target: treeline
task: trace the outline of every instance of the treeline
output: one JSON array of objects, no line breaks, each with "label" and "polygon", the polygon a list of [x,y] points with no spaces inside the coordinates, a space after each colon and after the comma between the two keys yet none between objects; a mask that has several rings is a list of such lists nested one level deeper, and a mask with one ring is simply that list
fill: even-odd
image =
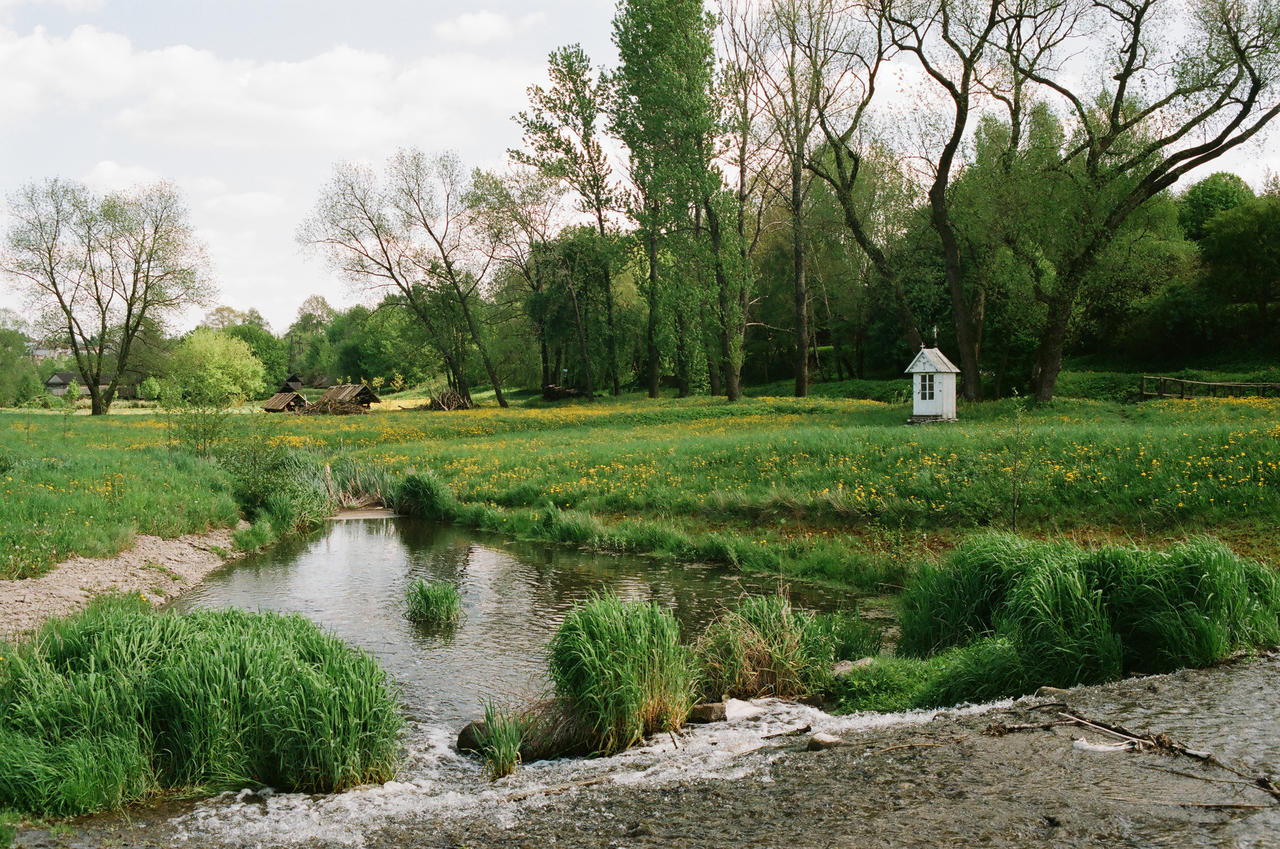
[{"label": "treeline", "polygon": [[[1068,355],[1147,368],[1185,366],[1189,358],[1259,359],[1276,353],[1280,192],[1273,176],[1258,197],[1237,177],[1219,172],[1174,195],[1216,159],[1253,141],[1279,111],[1280,19],[1267,0],[1191,4],[1177,0],[1118,4],[1080,0],[1010,5],[1002,0],[844,3],[836,0],[721,0],[714,15],[698,0],[622,0],[613,22],[617,67],[597,67],[576,44],[551,53],[545,83],[528,87],[529,106],[514,117],[523,138],[497,173],[468,169],[457,154],[401,149],[380,169],[339,163],[296,237],[363,293],[371,306],[340,312],[307,307],[279,338],[251,320],[229,324],[264,364],[267,386],[283,373],[447,384],[464,396],[487,386],[503,406],[511,386],[590,395],[636,388],[740,397],[743,382],[790,380],[796,395],[807,395],[811,378],[895,376],[922,343],[938,343],[961,368],[963,394],[973,400],[1018,389],[1048,400]],[[4,270],[46,309],[41,326],[70,339],[78,371],[98,382],[131,357],[150,315],[192,300],[203,270],[181,205],[164,185],[99,199],[81,187],[50,181],[13,196]],[[110,405],[111,386],[93,398],[95,413]]]},{"label": "treeline", "polygon": [[[619,66],[597,69],[577,45],[551,53],[546,84],[529,87],[529,108],[515,116],[524,138],[502,173],[467,172],[456,155],[402,150],[381,171],[340,164],[298,236],[348,279],[400,306],[427,330],[425,339],[451,384],[466,395],[473,383],[506,384],[568,384],[589,395],[630,385],[739,396],[741,380],[793,379],[796,395],[807,394],[811,368],[840,376],[891,373],[923,342],[938,341],[960,365],[967,398],[1020,387],[1051,398],[1065,356],[1075,352],[1144,359],[1274,346],[1275,267],[1263,245],[1275,224],[1275,187],[1258,199],[1231,176],[1214,176],[1179,200],[1169,192],[1183,177],[1249,140],[1280,110],[1276,90],[1280,21],[1255,3],[1203,5],[1193,14],[1173,0],[1141,4],[1055,3],[1012,9],[1005,3],[844,4],[826,0],[782,0],[756,5],[727,0],[710,16],[698,0],[625,0],[613,20]],[[1083,76],[1066,68],[1079,55],[1093,56],[1104,73]]]}]

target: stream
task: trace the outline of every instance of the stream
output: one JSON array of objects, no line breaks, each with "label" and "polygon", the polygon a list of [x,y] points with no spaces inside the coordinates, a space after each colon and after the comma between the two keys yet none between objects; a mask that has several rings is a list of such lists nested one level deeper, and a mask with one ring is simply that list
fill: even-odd
[{"label": "stream", "polygon": [[[478,760],[452,748],[459,727],[480,715],[484,698],[519,703],[546,691],[544,647],[571,605],[604,591],[672,609],[689,635],[743,595],[778,591],[778,580],[649,559],[595,555],[404,519],[334,521],[323,532],[229,566],[174,603],[176,609],[233,607],[298,612],[377,657],[396,684],[409,721],[405,762],[395,781],[327,796],[249,790],[80,819],[69,829],[22,831],[16,845],[33,847],[188,846],[232,847],[725,846],[991,846],[1280,847],[1280,806],[1236,776],[1190,760],[1157,753],[1102,752],[1074,742],[1107,743],[1105,736],[1066,727],[994,737],[982,732],[994,721],[1009,724],[1053,718],[1054,705],[1030,699],[935,712],[834,717],[812,707],[770,700],[736,704],[729,722],[693,727],[614,757],[529,763],[498,783],[485,780]],[[1280,657],[1271,655],[1222,666],[1072,690],[1063,699],[1073,710],[1131,728],[1164,733],[1237,764],[1247,773],[1280,777]],[[464,616],[456,630],[433,634],[408,623],[403,614],[405,587],[414,578],[454,581],[461,593]],[[835,609],[852,601],[840,592],[791,587],[792,603],[812,609]],[[839,735],[846,744],[826,751],[806,752],[807,729]]]}]

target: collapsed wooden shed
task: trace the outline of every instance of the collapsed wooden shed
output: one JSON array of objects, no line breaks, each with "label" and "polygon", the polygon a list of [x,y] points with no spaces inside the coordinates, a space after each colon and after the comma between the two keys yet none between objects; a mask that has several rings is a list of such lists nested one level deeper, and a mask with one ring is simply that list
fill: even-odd
[{"label": "collapsed wooden shed", "polygon": [[324,392],[316,402],[307,408],[306,412],[314,414],[343,414],[367,412],[371,404],[376,403],[380,400],[369,387],[363,384],[344,384],[332,387]]},{"label": "collapsed wooden shed", "polygon": [[282,393],[297,392],[303,388],[303,380],[296,374],[290,374],[284,381],[278,391],[278,393]]},{"label": "collapsed wooden shed", "polygon": [[308,401],[300,393],[293,391],[275,393],[264,405],[263,409],[267,412],[299,412],[305,410],[309,405]]}]

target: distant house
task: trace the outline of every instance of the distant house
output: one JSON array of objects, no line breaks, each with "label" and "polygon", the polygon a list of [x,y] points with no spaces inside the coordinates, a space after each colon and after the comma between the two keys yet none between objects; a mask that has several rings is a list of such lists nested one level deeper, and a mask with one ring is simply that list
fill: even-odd
[{"label": "distant house", "polygon": [[328,389],[334,385],[334,381],[328,375],[321,375],[312,380],[311,385],[313,388],[324,389]]},{"label": "distant house", "polygon": [[283,391],[276,394],[264,403],[263,409],[267,412],[298,412],[307,408],[308,402],[302,395],[295,391]]},{"label": "distant house", "polygon": [[345,404],[356,404],[366,408],[380,400],[366,384],[344,384],[331,387],[317,400],[316,405]]},{"label": "distant house", "polygon": [[299,375],[295,374],[290,374],[284,381],[278,391],[279,393],[298,392],[303,388],[303,382]]},{"label": "distant house", "polygon": [[[69,387],[73,382],[78,386],[77,398],[87,393],[81,382],[80,374],[72,372],[56,372],[45,381],[46,390],[53,396],[62,397],[66,396]],[[137,386],[122,384],[117,386],[115,398],[122,400],[132,400],[137,398]],[[109,387],[109,384],[103,384],[99,386],[100,392],[105,393]]]},{"label": "distant house", "polygon": [[45,382],[45,388],[51,395],[62,397],[67,394],[69,386],[74,383],[77,385],[77,397],[84,392],[79,375],[72,372],[54,372]]}]

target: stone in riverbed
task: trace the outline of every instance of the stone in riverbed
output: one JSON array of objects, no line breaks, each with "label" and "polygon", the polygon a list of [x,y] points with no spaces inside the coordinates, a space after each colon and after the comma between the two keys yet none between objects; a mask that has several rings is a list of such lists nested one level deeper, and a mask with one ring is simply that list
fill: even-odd
[{"label": "stone in riverbed", "polygon": [[832,671],[834,677],[839,678],[850,674],[856,669],[872,665],[875,659],[867,656],[856,661],[844,660],[837,662],[834,666]]},{"label": "stone in riverbed", "polygon": [[727,715],[725,702],[711,702],[694,705],[687,721],[700,724],[724,721]]},{"label": "stone in riverbed", "polygon": [[458,735],[456,746],[459,752],[480,752],[479,734],[483,732],[485,724],[481,719],[469,723],[461,729]]},{"label": "stone in riverbed", "polygon": [[809,752],[819,751],[845,745],[845,741],[841,738],[834,735],[821,732],[817,732],[811,735],[806,748]]}]

